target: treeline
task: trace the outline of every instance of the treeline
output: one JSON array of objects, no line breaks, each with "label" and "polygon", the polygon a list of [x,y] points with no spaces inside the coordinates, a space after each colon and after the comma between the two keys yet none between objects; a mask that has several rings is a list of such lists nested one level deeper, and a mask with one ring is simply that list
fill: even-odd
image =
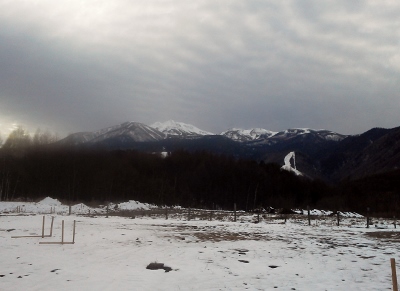
[{"label": "treeline", "polygon": [[0,188],[1,200],[36,199],[47,196],[66,201],[99,201],[125,201],[130,199],[162,205],[178,205],[196,207],[232,209],[234,202],[239,209],[248,210],[262,206],[291,207],[320,204],[330,195],[330,189],[322,182],[300,179],[287,171],[281,171],[279,166],[274,164],[260,164],[253,161],[239,160],[224,156],[219,156],[204,152],[189,153],[184,151],[177,151],[164,158],[159,155],[132,151],[107,151],[40,146],[27,148],[22,151],[4,148],[0,149]]},{"label": "treeline", "polygon": [[298,177],[292,173],[281,170],[279,165],[259,163],[247,160],[240,160],[225,156],[201,152],[176,151],[163,158],[160,154],[145,153],[136,151],[106,151],[84,148],[69,148],[51,145],[47,141],[34,143],[32,139],[28,140],[23,132],[19,132],[18,139],[8,139],[0,150],[0,200],[30,199],[34,200],[49,196],[67,202],[75,202],[79,201],[101,203],[134,200],[162,205],[180,205],[186,207],[193,207],[213,209],[232,209],[235,202],[238,209],[245,210],[271,206],[277,208],[300,208],[313,207],[334,210],[366,212],[368,206],[372,212],[388,216],[399,215],[400,197],[400,170],[359,180],[347,180],[338,185],[330,186],[322,181]]},{"label": "treeline", "polygon": [[338,186],[336,190],[338,197],[345,201],[348,208],[361,213],[366,213],[368,207],[371,213],[377,216],[396,217],[400,217],[400,170],[397,169],[392,171],[378,174],[355,180],[344,179]]}]

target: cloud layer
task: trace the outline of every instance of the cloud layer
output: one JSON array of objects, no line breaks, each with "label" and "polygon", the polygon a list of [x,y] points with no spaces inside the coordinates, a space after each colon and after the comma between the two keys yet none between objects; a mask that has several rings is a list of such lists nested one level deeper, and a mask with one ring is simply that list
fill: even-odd
[{"label": "cloud layer", "polygon": [[64,134],[77,131],[94,130],[130,120],[148,123],[172,119],[193,124],[205,130],[219,132],[231,127],[261,127],[272,130],[280,130],[292,127],[324,128],[347,134],[360,133],[374,126],[389,127],[399,126],[400,58],[400,6],[397,1],[236,1],[155,1],[70,1],[66,3],[44,0],[34,1],[0,1],[0,127],[19,122],[32,129],[39,127],[47,128]]}]

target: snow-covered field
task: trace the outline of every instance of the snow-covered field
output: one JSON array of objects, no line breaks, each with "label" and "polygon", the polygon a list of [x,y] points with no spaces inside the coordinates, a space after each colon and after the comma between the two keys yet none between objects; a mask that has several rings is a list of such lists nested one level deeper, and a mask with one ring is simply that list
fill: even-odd
[{"label": "snow-covered field", "polygon": [[[330,218],[331,224],[315,219],[309,227],[306,219],[289,219],[286,223],[281,219],[263,219],[257,224],[251,222],[255,217],[241,216],[237,222],[226,221],[188,220],[183,217],[137,217],[97,216],[67,215],[68,207],[63,211],[64,206],[55,201],[47,198],[40,204],[24,203],[23,213],[9,212],[19,205],[0,201],[0,240],[1,250],[0,273],[0,290],[298,290],[391,290],[391,280],[390,257],[398,259],[400,234],[389,221],[379,221],[380,227],[365,228],[365,218],[343,218],[340,227],[336,226],[334,217]],[[61,242],[61,220],[65,221],[64,241],[72,241],[72,223],[76,219],[76,231],[75,244],[39,244],[39,242]],[[45,234],[49,234],[51,217],[55,217],[52,237],[36,237],[12,238],[12,236],[27,236],[42,235],[42,216],[46,217]],[[149,263],[164,263],[171,271],[145,269]],[[56,208],[55,214],[48,215],[52,202]],[[123,204],[128,207],[133,202]]]}]

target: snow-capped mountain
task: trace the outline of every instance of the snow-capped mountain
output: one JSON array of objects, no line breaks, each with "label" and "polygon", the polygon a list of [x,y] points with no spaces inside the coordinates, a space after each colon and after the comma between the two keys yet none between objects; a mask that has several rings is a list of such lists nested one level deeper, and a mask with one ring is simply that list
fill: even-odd
[{"label": "snow-capped mountain", "polygon": [[87,144],[95,144],[100,143],[104,141],[113,139],[117,139],[121,142],[146,142],[159,141],[165,139],[165,134],[153,128],[141,123],[135,122],[126,122],[121,124],[103,129],[93,132],[82,132],[74,133],[68,136],[64,139],[59,141],[60,144],[72,145]]},{"label": "snow-capped mountain", "polygon": [[273,139],[290,139],[294,137],[306,135],[313,135],[319,138],[329,141],[340,141],[347,137],[348,136],[344,135],[331,131],[322,129],[318,130],[306,128],[296,128],[292,129],[288,129],[284,131],[281,131],[273,135]]},{"label": "snow-capped mountain", "polygon": [[400,128],[388,129],[375,128],[360,135],[348,136],[327,130],[317,130],[306,128],[297,128],[276,132],[258,128],[245,130],[241,129],[232,129],[219,134],[213,134],[200,129],[192,125],[173,121],[168,121],[164,123],[155,123],[150,126],[136,122],[127,122],[93,132],[80,132],[72,134],[55,144],[70,146],[84,145],[88,147],[97,147],[112,150],[134,150],[152,153],[171,152],[182,150],[191,152],[204,151],[240,158],[279,164],[286,169],[297,170],[296,166],[291,166],[294,156],[287,153],[296,152],[296,164],[301,170],[303,176],[337,180],[347,176],[361,177],[367,174],[382,172],[400,168],[399,140]]},{"label": "snow-capped mountain", "polygon": [[313,137],[313,138],[322,140],[327,141],[340,141],[348,136],[340,134],[327,130],[317,130],[306,128],[298,128],[283,130],[285,131],[276,132],[260,128],[248,129],[242,129],[234,128],[227,131],[221,133],[221,135],[225,136],[235,141],[242,142],[255,142],[260,143],[275,144],[275,143],[300,137],[307,138]]},{"label": "snow-capped mountain", "polygon": [[235,141],[243,142],[252,141],[260,139],[265,139],[269,138],[277,133],[278,132],[275,132],[260,128],[248,129],[244,129],[234,128],[227,131],[221,133],[221,135],[225,136]]},{"label": "snow-capped mountain", "polygon": [[95,132],[76,132],[78,133],[73,133],[69,135],[65,138],[57,142],[59,144],[63,145],[74,146],[87,143],[89,142],[97,136]]},{"label": "snow-capped mountain", "polygon": [[161,132],[153,128],[142,123],[134,122],[126,122],[119,125],[100,130],[98,136],[90,141],[96,143],[108,139],[117,137],[127,139],[130,141],[139,142],[146,142],[159,141],[164,139],[165,135]]},{"label": "snow-capped mountain", "polygon": [[202,130],[192,125],[174,121],[170,120],[162,123],[160,122],[153,123],[155,124],[150,125],[150,127],[154,128],[168,136],[179,137],[189,138],[190,137],[196,137],[210,135],[214,135],[213,133]]}]

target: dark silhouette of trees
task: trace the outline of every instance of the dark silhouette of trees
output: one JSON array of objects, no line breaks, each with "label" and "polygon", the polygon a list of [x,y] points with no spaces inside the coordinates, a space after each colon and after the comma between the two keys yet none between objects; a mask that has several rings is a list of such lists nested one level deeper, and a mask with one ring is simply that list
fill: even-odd
[{"label": "dark silhouette of trees", "polygon": [[28,148],[31,144],[32,141],[30,136],[28,132],[24,129],[22,127],[18,127],[11,132],[5,142],[2,146],[2,148],[7,149],[11,149],[15,151],[18,150],[22,150]]},{"label": "dark silhouette of trees", "polygon": [[351,180],[344,181],[338,186],[330,186],[319,180],[313,180],[295,176],[293,173],[281,170],[279,165],[233,158],[228,156],[212,154],[204,151],[190,152],[179,150],[171,153],[165,158],[158,154],[141,152],[130,150],[108,151],[83,147],[69,148],[47,142],[54,140],[54,136],[45,132],[37,131],[34,136],[33,141],[28,139],[24,130],[19,129],[7,139],[5,144],[0,150],[0,200],[27,199],[37,199],[49,196],[65,201],[99,202],[136,200],[161,205],[180,205],[186,207],[232,209],[235,203],[238,209],[247,210],[262,207],[287,208],[311,206],[334,210],[351,210],[363,213],[368,206],[380,213],[395,213],[400,203],[400,171],[355,181]]},{"label": "dark silhouette of trees", "polygon": [[[164,158],[159,155],[134,151],[107,151],[82,148],[68,148],[44,145],[34,145],[25,150],[23,155],[13,155],[9,148],[0,149],[0,171],[2,187],[2,200],[21,198],[37,199],[46,196],[71,201],[120,201],[132,199],[162,205],[180,205],[188,207],[232,209],[235,202],[239,209],[251,209],[255,207],[271,205],[277,207],[299,206],[310,201],[305,193],[312,192],[308,181],[300,179],[291,173],[280,170],[279,166],[272,164],[259,164],[253,161],[241,160],[221,155],[214,155],[203,151],[192,153],[184,151],[177,151]],[[319,195],[313,202],[318,203]]]}]

